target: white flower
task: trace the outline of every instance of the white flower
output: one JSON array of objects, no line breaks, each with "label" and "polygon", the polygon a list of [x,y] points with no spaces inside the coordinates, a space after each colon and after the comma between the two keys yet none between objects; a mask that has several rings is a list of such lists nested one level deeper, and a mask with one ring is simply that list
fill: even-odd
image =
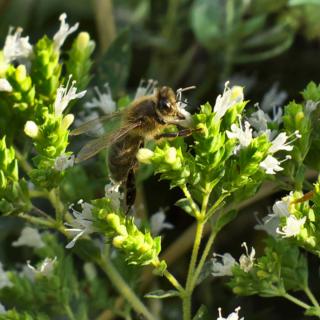
[{"label": "white flower", "polygon": [[85,107],[90,109],[93,108],[99,108],[106,114],[113,113],[116,109],[116,102],[113,100],[111,91],[110,87],[108,83],[105,83],[104,86],[106,88],[106,92],[105,93],[99,92],[101,91],[97,88],[99,87],[94,87],[94,89],[97,95],[97,99],[95,96],[91,101],[84,104]]},{"label": "white flower", "polygon": [[74,155],[69,155],[63,154],[59,156],[55,159],[54,165],[54,169],[61,172],[62,171],[63,171],[70,167],[73,167],[74,165],[75,158]]},{"label": "white flower", "polygon": [[268,174],[277,174],[275,173],[283,170],[283,168],[279,166],[281,164],[281,162],[277,160],[277,159],[270,155],[269,155],[260,163],[260,167],[264,169],[267,175]]},{"label": "white flower", "polygon": [[78,239],[84,235],[88,235],[96,231],[95,227],[93,225],[93,219],[92,212],[91,212],[93,207],[91,204],[84,202],[83,203],[81,199],[78,203],[81,204],[82,210],[81,212],[77,211],[73,209],[73,205],[70,206],[70,208],[74,217],[74,220],[70,223],[66,223],[66,225],[71,227],[73,228],[67,228],[65,231],[75,234],[74,238],[66,245],[66,248],[69,249],[73,247]]},{"label": "white flower", "polygon": [[135,94],[134,100],[135,100],[143,96],[153,94],[156,87],[158,83],[157,81],[150,79],[147,81],[146,81],[142,79],[140,82]]},{"label": "white flower", "polygon": [[278,236],[277,230],[279,226],[281,217],[289,217],[290,215],[289,208],[290,200],[290,196],[283,197],[281,201],[276,201],[272,208],[273,213],[270,213],[262,219],[262,222],[259,222],[259,224],[255,226],[256,231],[257,230],[261,230],[266,232],[270,235],[274,237]]},{"label": "white flower", "polygon": [[13,33],[14,28],[10,27],[9,32],[5,40],[5,42],[3,50],[3,54],[5,62],[9,64],[10,63],[15,60],[19,59],[28,58],[32,53],[32,47],[30,43],[29,42],[29,37],[21,37],[21,34],[23,30],[22,28],[17,28],[15,32]]},{"label": "white flower", "polygon": [[27,266],[24,270],[24,274],[32,281],[37,277],[43,276],[45,277],[49,277],[51,276],[54,269],[54,266],[56,262],[57,258],[56,256],[54,259],[49,258],[45,258],[43,262],[36,268],[30,264],[30,261],[27,261]]},{"label": "white flower", "polygon": [[308,100],[306,103],[305,108],[307,116],[308,115],[309,115],[315,110],[316,110],[317,107],[319,103],[319,101],[316,102],[311,100]]},{"label": "white flower", "polygon": [[231,254],[227,253],[226,253],[222,255],[214,253],[213,255],[212,264],[213,262],[212,269],[212,275],[216,277],[225,276],[231,276],[232,274],[232,270],[233,266],[237,264],[236,260],[233,258]]},{"label": "white flower", "polygon": [[151,216],[150,221],[150,226],[151,232],[153,236],[159,235],[162,230],[167,229],[173,229],[174,227],[171,223],[165,222],[166,217],[164,209],[160,208],[156,213]]},{"label": "white flower", "polygon": [[20,236],[17,240],[12,243],[12,246],[16,247],[21,246],[27,246],[35,248],[41,248],[45,245],[41,238],[40,234],[37,229],[26,226],[22,231]]},{"label": "white flower", "polygon": [[243,88],[239,86],[233,86],[230,90],[229,86],[229,82],[227,82],[226,81],[224,90],[222,95],[219,95],[216,99],[215,105],[214,108],[215,116],[215,120],[218,120],[222,118],[227,111],[229,109],[234,105],[243,102],[244,97],[243,92]]},{"label": "white flower", "polygon": [[65,87],[62,85],[57,89],[56,100],[55,98],[54,107],[55,115],[58,116],[62,115],[63,112],[67,106],[70,101],[77,98],[81,98],[86,94],[86,90],[77,93],[77,88],[73,85],[75,85],[76,81],[72,81],[70,86],[71,76],[71,74]]},{"label": "white flower", "polygon": [[228,316],[226,317],[228,318],[222,317],[222,309],[220,308],[218,308],[219,318],[218,316],[217,320],[244,320],[244,318],[239,319],[239,315],[240,307],[237,307],[235,310],[235,312],[233,312]]},{"label": "white flower", "polygon": [[13,285],[8,276],[6,272],[4,271],[2,263],[0,261],[0,290],[5,287],[12,287]]},{"label": "white flower", "polygon": [[250,123],[246,121],[245,124],[245,129],[243,129],[240,122],[240,127],[239,128],[236,124],[232,124],[231,127],[231,133],[230,131],[226,131],[226,134],[229,139],[238,139],[241,147],[246,147],[251,143],[252,139],[252,130],[250,127]]},{"label": "white flower", "polygon": [[176,91],[176,98],[177,108],[180,115],[184,117],[184,119],[173,120],[173,122],[171,119],[170,123],[179,125],[180,126],[187,128],[189,128],[193,126],[193,122],[192,115],[186,110],[185,109],[188,104],[187,99],[183,99],[182,96],[182,92],[194,89],[196,87],[194,86],[188,86],[190,87],[180,88]]},{"label": "white flower", "polygon": [[282,132],[271,142],[272,144],[270,148],[269,147],[269,152],[273,154],[281,150],[290,151],[292,151],[293,147],[293,146],[288,144],[292,142],[292,141],[287,142],[288,137],[285,132]]},{"label": "white flower", "polygon": [[6,310],[4,306],[0,303],[0,314],[5,314],[6,312]]},{"label": "white flower", "polygon": [[105,186],[105,197],[110,199],[112,207],[116,210],[119,210],[121,205],[121,201],[123,200],[123,193],[120,193],[119,189],[120,185],[118,184],[110,183]]},{"label": "white flower", "polygon": [[272,121],[271,120],[269,116],[263,110],[259,109],[256,112],[252,113],[248,120],[249,122],[252,126],[257,132],[266,132],[268,129],[268,122]]},{"label": "white flower", "polygon": [[66,39],[69,35],[77,30],[79,26],[79,23],[74,24],[72,27],[69,27],[69,24],[65,22],[65,21],[67,17],[66,13],[64,13],[59,16],[60,23],[60,27],[58,31],[56,33],[53,38],[54,42],[54,46],[56,50],[59,50],[62,46]]},{"label": "white flower", "polygon": [[3,92],[12,92],[13,89],[11,85],[8,81],[8,80],[4,78],[0,78],[0,91]]},{"label": "white flower", "polygon": [[246,252],[246,253],[241,255],[239,259],[240,267],[243,271],[248,272],[251,270],[254,264],[255,258],[255,250],[252,246],[251,251],[249,255],[248,248],[246,242],[243,242],[241,246],[245,248]]},{"label": "white flower", "polygon": [[270,111],[276,107],[282,105],[283,103],[286,99],[288,95],[285,91],[281,91],[280,92],[278,83],[275,83],[264,96],[261,103],[261,107],[265,112],[269,112]]},{"label": "white flower", "polygon": [[286,219],[286,225],[281,228],[277,228],[277,233],[281,235],[282,235],[283,238],[292,237],[293,237],[299,234],[301,229],[304,224],[306,220],[306,217],[300,218],[302,219],[297,219],[295,216],[291,215]]}]

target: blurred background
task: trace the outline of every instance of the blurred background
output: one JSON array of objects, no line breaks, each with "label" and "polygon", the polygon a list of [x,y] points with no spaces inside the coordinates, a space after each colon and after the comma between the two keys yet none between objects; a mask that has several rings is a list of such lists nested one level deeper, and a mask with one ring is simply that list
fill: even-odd
[{"label": "blurred background", "polygon": [[[114,98],[118,99],[128,94],[133,94],[142,78],[158,80],[160,84],[168,85],[176,88],[196,85],[197,89],[187,96],[194,110],[202,103],[209,101],[214,104],[215,98],[223,89],[225,81],[245,87],[245,97],[250,100],[249,107],[253,108],[256,102],[271,113],[274,106],[281,106],[290,100],[299,98],[299,93],[310,80],[320,83],[320,0],[105,0],[0,0],[0,40],[3,45],[10,26],[21,26],[24,30],[23,35],[29,35],[32,44],[44,34],[52,36],[58,28],[58,17],[63,12],[67,12],[69,24],[80,23],[80,31],[88,31],[97,44],[94,55],[93,75],[90,85],[102,87],[106,81],[110,84]],[[209,306],[213,320],[216,316],[218,306],[230,311],[240,304],[246,320],[283,319],[304,319],[302,311],[286,301],[278,299],[264,299],[257,297],[235,297],[225,285],[223,279],[207,279],[195,293],[195,310],[203,303]],[[238,258],[242,251],[240,244],[244,241],[256,247],[258,253],[263,251],[263,234],[252,228],[256,224],[255,211],[261,216],[267,213],[273,202],[283,195],[270,192],[266,198],[244,207],[236,220],[219,235],[214,250],[220,253],[229,252]],[[159,182],[156,177],[149,177],[143,184],[141,195],[146,203],[146,212],[150,215],[161,207],[166,209],[169,221],[175,225],[175,230],[167,231],[164,240],[164,251],[177,240],[177,236],[190,227],[193,221],[172,204],[181,196],[177,190],[170,190],[166,182]],[[177,277],[183,279],[189,258],[190,247],[186,246],[172,258],[170,268]],[[180,319],[178,301],[171,299],[164,304],[166,319]],[[311,286],[316,294],[320,294],[318,261],[311,261]]]}]

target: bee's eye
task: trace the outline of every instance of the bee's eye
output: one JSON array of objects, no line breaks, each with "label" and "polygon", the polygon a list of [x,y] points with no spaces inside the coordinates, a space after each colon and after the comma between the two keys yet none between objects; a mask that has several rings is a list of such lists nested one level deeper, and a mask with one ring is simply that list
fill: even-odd
[{"label": "bee's eye", "polygon": [[161,109],[165,110],[166,109],[170,109],[171,107],[171,106],[170,102],[166,99],[161,99],[159,103],[160,110]]}]

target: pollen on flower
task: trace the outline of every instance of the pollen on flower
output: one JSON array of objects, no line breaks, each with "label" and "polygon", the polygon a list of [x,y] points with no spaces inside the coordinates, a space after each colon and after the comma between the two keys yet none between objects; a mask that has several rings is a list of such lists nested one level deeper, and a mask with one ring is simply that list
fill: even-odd
[{"label": "pollen on flower", "polygon": [[66,13],[64,13],[59,16],[60,23],[60,27],[58,31],[56,33],[53,38],[54,42],[54,46],[56,50],[60,50],[60,49],[64,43],[67,37],[78,29],[79,25],[79,23],[74,24],[72,27],[69,27],[69,24],[65,22],[67,17]]}]

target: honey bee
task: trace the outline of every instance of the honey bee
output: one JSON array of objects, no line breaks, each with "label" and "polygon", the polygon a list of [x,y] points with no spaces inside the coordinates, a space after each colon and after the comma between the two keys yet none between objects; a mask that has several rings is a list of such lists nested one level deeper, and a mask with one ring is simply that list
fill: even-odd
[{"label": "honey bee", "polygon": [[[76,161],[80,162],[93,156],[103,149],[108,147],[108,166],[111,180],[116,184],[122,186],[125,192],[125,202],[126,212],[128,212],[134,203],[136,194],[135,183],[135,172],[138,166],[136,155],[138,151],[144,144],[145,140],[166,138],[172,138],[180,136],[189,136],[195,129],[191,129],[191,115],[182,106],[181,95],[183,91],[192,89],[195,87],[190,87],[179,89],[175,93],[172,88],[165,86],[154,89],[153,94],[143,96],[135,100],[122,112],[109,115],[100,120],[109,120],[115,117],[122,116],[121,124],[119,129],[113,133],[107,133],[87,143],[80,151],[77,156]],[[98,119],[96,119],[86,123],[71,131],[70,135],[78,135],[90,130],[94,126]],[[164,128],[173,124],[181,128],[180,131],[174,132],[161,133]]]}]

